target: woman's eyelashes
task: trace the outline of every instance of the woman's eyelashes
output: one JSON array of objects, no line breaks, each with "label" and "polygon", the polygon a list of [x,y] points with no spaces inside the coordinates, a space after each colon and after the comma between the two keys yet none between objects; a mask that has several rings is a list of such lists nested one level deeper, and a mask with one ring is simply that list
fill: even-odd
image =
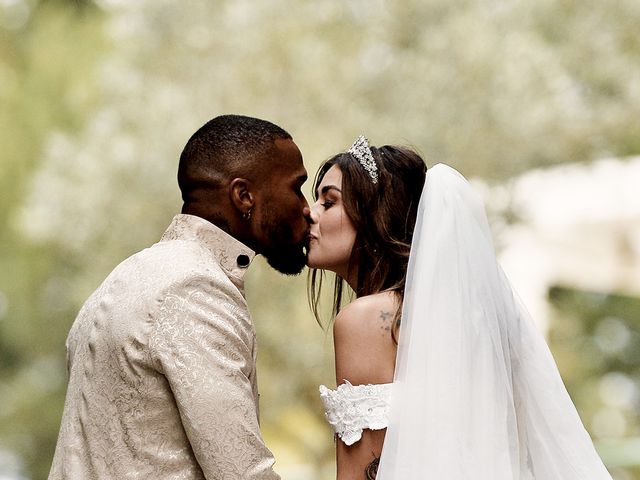
[{"label": "woman's eyelashes", "polygon": [[320,206],[325,210],[329,209],[330,208],[337,203],[337,199],[336,198],[332,198],[333,196],[331,194],[327,195],[327,192],[322,192],[316,201],[316,204]]}]

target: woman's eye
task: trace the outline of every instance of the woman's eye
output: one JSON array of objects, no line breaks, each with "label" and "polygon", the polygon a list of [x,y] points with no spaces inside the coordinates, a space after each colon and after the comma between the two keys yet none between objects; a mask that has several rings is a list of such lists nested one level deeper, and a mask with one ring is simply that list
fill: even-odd
[{"label": "woman's eye", "polygon": [[323,203],[321,203],[321,205],[325,210],[329,208],[336,203],[331,201],[326,201]]}]

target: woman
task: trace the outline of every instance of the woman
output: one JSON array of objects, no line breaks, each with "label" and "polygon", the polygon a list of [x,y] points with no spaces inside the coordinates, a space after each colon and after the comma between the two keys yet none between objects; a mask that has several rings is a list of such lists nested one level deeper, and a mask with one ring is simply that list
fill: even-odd
[{"label": "woman", "polygon": [[[610,479],[589,438],[564,387],[545,342],[532,325],[496,260],[482,203],[459,172],[440,164],[427,172],[423,160],[412,150],[392,146],[372,147],[360,136],[349,150],[330,159],[320,168],[316,181],[316,201],[313,207],[308,266],[336,273],[334,332],[337,390],[320,387],[327,418],[336,431],[338,480],[373,478],[383,479],[510,480],[514,479],[561,480]],[[313,309],[317,316],[320,278],[313,269],[310,292]],[[340,310],[343,281],[355,292],[356,299]]]}]

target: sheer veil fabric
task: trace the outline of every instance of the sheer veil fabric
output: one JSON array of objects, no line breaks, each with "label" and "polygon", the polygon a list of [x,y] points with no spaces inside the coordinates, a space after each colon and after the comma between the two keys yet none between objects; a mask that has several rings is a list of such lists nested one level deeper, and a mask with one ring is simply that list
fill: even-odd
[{"label": "sheer veil fabric", "polygon": [[545,341],[532,322],[497,262],[483,203],[462,175],[446,165],[438,164],[429,170],[420,203],[408,270],[390,417],[377,478],[381,480],[403,479],[474,480],[581,480],[612,479],[596,452],[565,388]]}]

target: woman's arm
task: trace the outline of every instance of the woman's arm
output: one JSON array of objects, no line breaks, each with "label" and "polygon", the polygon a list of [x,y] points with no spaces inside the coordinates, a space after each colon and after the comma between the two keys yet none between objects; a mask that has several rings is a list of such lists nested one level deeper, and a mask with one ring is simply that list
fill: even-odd
[{"label": "woman's arm", "polygon": [[[359,298],[343,309],[336,318],[334,328],[336,375],[337,385],[348,381],[354,385],[391,383],[393,379],[397,347],[393,341],[391,331],[397,304],[394,294],[386,292]],[[381,453],[386,430],[373,430],[365,429],[359,441],[348,447],[339,438],[337,442],[337,480],[359,480],[376,477],[377,463]]]}]

